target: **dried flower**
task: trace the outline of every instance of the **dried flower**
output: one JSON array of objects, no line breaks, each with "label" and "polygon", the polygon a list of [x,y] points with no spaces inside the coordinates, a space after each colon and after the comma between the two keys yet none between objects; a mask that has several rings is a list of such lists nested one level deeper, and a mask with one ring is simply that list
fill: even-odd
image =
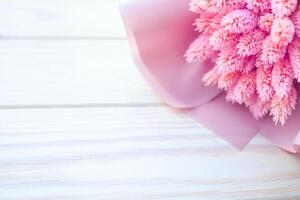
[{"label": "dried flower", "polygon": [[298,3],[297,0],[271,0],[271,5],[272,11],[276,16],[280,18],[286,16],[290,16],[296,9]]},{"label": "dried flower", "polygon": [[255,94],[256,90],[256,73],[253,71],[240,77],[240,78],[237,83],[237,84],[234,89],[234,100],[240,104],[245,103]]},{"label": "dried flower", "polygon": [[284,46],[285,44],[285,46],[293,40],[295,32],[294,24],[293,23],[289,18],[285,17],[286,18],[279,18],[274,20],[271,30],[271,38],[273,42],[281,44]]},{"label": "dried flower", "polygon": [[293,79],[294,75],[293,74],[293,70],[288,60],[282,60],[278,62],[274,64],[274,65],[272,73],[272,85],[275,91],[275,93],[278,97],[282,97],[287,96],[290,92],[290,91],[293,86]]},{"label": "dried flower", "polygon": [[203,36],[201,35],[191,44],[185,56],[187,61],[190,62],[199,61],[197,62],[202,62],[209,59],[214,55],[213,46],[211,45],[210,44],[207,36]]},{"label": "dried flower", "polygon": [[223,26],[225,30],[226,30],[232,33],[244,33],[248,32],[252,30],[256,27],[258,22],[257,15],[256,15],[252,12],[250,10],[244,9],[238,9],[240,10],[235,10],[230,12],[226,15],[223,18],[221,22],[221,26]]},{"label": "dried flower", "polygon": [[271,5],[269,1],[265,0],[245,0],[245,1],[247,5],[246,7],[250,10],[251,10],[256,13],[267,11],[271,9]]},{"label": "dried flower", "polygon": [[295,34],[299,37],[300,37],[300,11],[298,10],[291,18],[292,21],[294,25],[295,30]]},{"label": "dried flower", "polygon": [[277,43],[272,41],[270,36],[269,36],[264,40],[263,44],[261,58],[264,63],[273,64],[277,62],[285,56],[286,52],[286,45],[280,44],[282,43]]},{"label": "dried flower", "polygon": [[260,30],[258,29],[254,31],[246,34],[240,37],[239,41],[236,47],[237,47],[238,51],[237,53],[241,56],[244,57],[246,57],[258,54],[260,51],[261,53],[262,44],[265,37],[265,34]]},{"label": "dried flower", "polygon": [[298,4],[298,0],[192,0],[190,5],[192,11],[199,14],[199,18],[195,22],[196,29],[201,36],[191,45],[186,54],[186,58],[188,62],[196,61],[201,62],[210,58],[216,65],[204,76],[202,81],[207,85],[215,85],[220,89],[226,91],[226,100],[235,103],[244,104],[250,111],[257,120],[269,114],[271,115],[275,123],[285,124],[289,116],[295,108],[297,99],[297,92],[294,83],[294,78],[300,82],[300,38],[300,11],[296,10]]},{"label": "dried flower", "polygon": [[216,61],[216,67],[221,74],[233,72],[238,71],[242,72],[243,71],[244,63],[244,59],[239,56],[236,51],[232,51],[232,49],[227,49],[229,50],[224,50],[220,52],[218,57]]},{"label": "dried flower", "polygon": [[288,116],[290,116],[295,108],[296,106],[297,96],[297,92],[295,88],[296,87],[292,87],[290,93],[286,96],[283,97],[275,96],[272,101],[271,108],[271,114],[273,117],[273,119],[276,124],[281,123],[281,125],[284,125],[286,123]]},{"label": "dried flower", "polygon": [[269,101],[273,98],[274,94],[274,90],[272,84],[272,68],[266,68],[262,66],[258,66],[257,69],[256,80],[257,90],[259,98],[263,101]]},{"label": "dried flower", "polygon": [[221,29],[219,29],[214,32],[209,39],[210,44],[212,45],[215,50],[217,50],[224,49],[224,48],[233,46],[236,42],[237,44],[237,35],[233,33],[231,33],[225,30]]},{"label": "dried flower", "polygon": [[258,23],[259,28],[264,31],[269,33],[271,30],[272,25],[274,20],[275,20],[275,17],[273,13],[266,13],[261,16],[260,17]]},{"label": "dried flower", "polygon": [[300,41],[299,39],[295,39],[289,46],[288,51],[290,59],[290,62],[293,69],[295,78],[300,82]]}]

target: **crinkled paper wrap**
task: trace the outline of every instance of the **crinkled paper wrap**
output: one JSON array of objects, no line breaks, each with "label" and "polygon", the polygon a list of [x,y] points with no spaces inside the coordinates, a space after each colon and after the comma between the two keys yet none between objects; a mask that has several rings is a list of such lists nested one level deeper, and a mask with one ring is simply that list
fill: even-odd
[{"label": "crinkled paper wrap", "polygon": [[120,8],[134,60],[141,72],[161,98],[168,104],[175,108],[180,109],[230,143],[238,149],[244,148],[250,141],[254,137],[259,133],[281,148],[292,153],[300,153],[300,110],[299,106],[283,127],[274,125],[270,118],[258,121],[253,118],[249,111],[242,106],[231,104],[225,101],[224,93],[212,87],[205,87],[201,81],[202,77],[213,65],[208,62],[200,64],[189,64],[184,60],[184,55],[188,47],[195,38],[197,34],[193,29],[192,25],[196,16],[189,11],[189,0],[135,0],[122,4]]}]

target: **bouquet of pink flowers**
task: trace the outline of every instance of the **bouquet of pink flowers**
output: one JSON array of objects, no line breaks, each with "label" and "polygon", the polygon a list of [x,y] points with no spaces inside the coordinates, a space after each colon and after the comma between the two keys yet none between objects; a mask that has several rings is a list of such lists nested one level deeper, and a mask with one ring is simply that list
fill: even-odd
[{"label": "bouquet of pink flowers", "polygon": [[300,109],[297,105],[298,83],[300,79],[300,13],[298,0],[138,0],[122,5],[121,10],[134,58],[142,73],[166,103],[185,112],[226,140],[238,148],[242,148],[257,134],[261,134],[282,149],[295,153],[300,153]]}]

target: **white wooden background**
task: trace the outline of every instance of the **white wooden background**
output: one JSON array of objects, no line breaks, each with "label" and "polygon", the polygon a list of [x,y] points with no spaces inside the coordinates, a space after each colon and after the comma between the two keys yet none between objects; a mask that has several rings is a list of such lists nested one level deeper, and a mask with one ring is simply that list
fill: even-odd
[{"label": "white wooden background", "polygon": [[300,199],[300,157],[288,154],[278,149],[261,137],[257,138],[241,153],[206,129],[186,116],[167,107],[154,95],[151,89],[139,74],[130,57],[125,35],[117,8],[118,0],[0,0],[0,200],[51,200],[55,199],[78,200],[148,200],[152,199],[175,200],[255,200],[277,200]]}]

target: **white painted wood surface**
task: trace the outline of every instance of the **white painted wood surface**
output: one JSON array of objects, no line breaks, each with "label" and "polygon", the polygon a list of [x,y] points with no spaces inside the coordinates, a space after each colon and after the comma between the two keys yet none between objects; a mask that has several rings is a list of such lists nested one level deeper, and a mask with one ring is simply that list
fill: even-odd
[{"label": "white painted wood surface", "polygon": [[242,153],[236,150],[209,131],[186,116],[163,105],[137,71],[131,60],[117,8],[118,0],[0,0],[0,9],[0,91],[0,200],[51,200],[55,199],[114,200],[180,199],[185,200],[277,200],[300,199],[300,158],[286,153],[278,149],[261,137],[256,138]]}]

